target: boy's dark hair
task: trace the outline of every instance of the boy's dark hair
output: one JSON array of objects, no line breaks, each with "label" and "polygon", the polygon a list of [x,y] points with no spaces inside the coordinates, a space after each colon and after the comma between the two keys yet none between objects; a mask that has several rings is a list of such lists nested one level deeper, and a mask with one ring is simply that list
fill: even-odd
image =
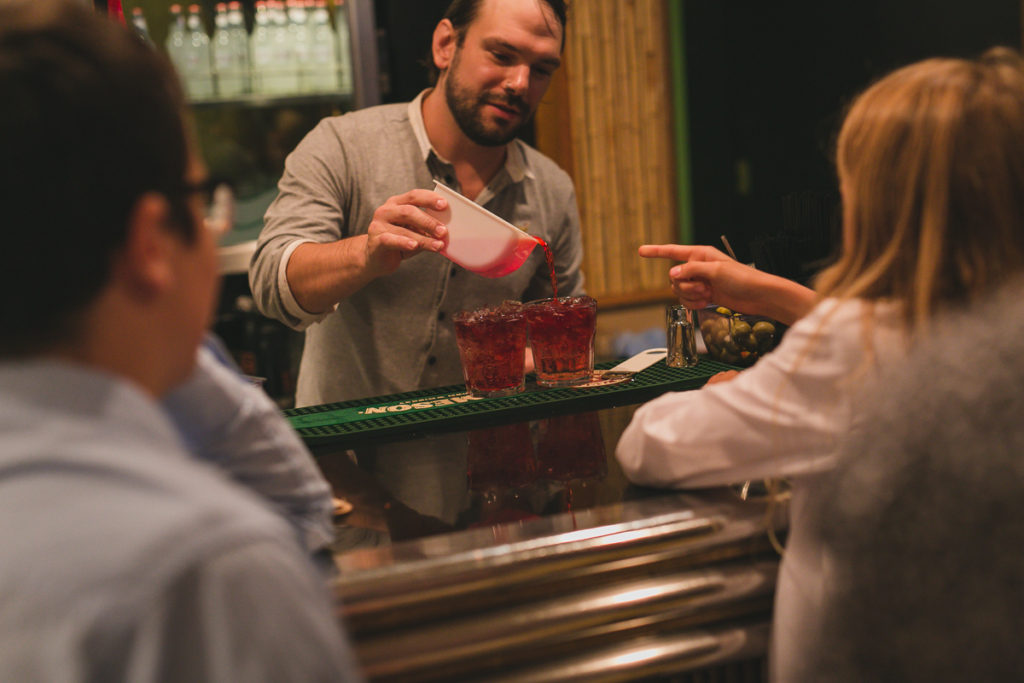
[{"label": "boy's dark hair", "polygon": [[[476,18],[481,4],[485,0],[453,0],[442,18],[451,21],[456,33],[457,45],[462,46],[468,28]],[[566,0],[536,0],[544,3],[553,11],[563,30],[562,37],[562,47],[564,47],[566,26],[568,20]],[[432,53],[428,53],[426,63],[428,70],[428,78],[431,85],[436,84],[440,74],[433,60]]]},{"label": "boy's dark hair", "polygon": [[0,3],[0,195],[0,236],[6,257],[0,268],[0,307],[6,320],[0,328],[0,355],[39,351],[72,334],[76,316],[95,298],[108,279],[113,255],[124,244],[129,215],[140,196],[151,190],[164,194],[172,205],[172,227],[190,244],[197,228],[186,205],[184,183],[188,160],[182,89],[169,62],[123,27],[72,0],[10,0]]}]

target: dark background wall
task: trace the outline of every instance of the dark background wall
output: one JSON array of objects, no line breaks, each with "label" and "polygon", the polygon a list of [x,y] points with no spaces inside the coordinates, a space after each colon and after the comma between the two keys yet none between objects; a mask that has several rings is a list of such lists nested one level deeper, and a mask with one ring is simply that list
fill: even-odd
[{"label": "dark background wall", "polygon": [[742,260],[754,259],[763,268],[804,281],[832,253],[838,233],[838,194],[832,159],[832,144],[845,107],[853,95],[893,68],[930,56],[976,56],[992,45],[1021,46],[1021,0],[785,0],[779,3],[756,0],[684,0],[684,29],[687,66],[694,232],[697,242],[719,244],[719,235],[726,234]]},{"label": "dark background wall", "polygon": [[378,24],[385,34],[381,56],[388,62],[388,89],[382,98],[387,102],[399,102],[411,100],[424,88],[428,86],[426,63],[428,58],[433,28],[443,16],[450,0],[375,0],[375,11]]}]

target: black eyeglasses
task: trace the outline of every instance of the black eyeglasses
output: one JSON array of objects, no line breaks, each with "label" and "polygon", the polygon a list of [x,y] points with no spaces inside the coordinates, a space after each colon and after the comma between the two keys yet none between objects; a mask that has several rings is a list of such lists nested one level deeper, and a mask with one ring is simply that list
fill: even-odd
[{"label": "black eyeglasses", "polygon": [[206,208],[204,220],[204,226],[209,230],[219,236],[229,232],[232,228],[234,223],[235,203],[234,192],[228,183],[218,179],[208,179],[198,183],[183,183],[183,189],[188,193],[199,194]]}]

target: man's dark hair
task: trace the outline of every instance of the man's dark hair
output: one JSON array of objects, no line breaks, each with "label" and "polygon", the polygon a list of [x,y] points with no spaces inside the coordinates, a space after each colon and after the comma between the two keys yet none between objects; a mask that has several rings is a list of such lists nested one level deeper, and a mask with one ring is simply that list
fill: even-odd
[{"label": "man's dark hair", "polygon": [[[453,0],[442,18],[451,21],[456,33],[456,40],[458,47],[463,44],[467,30],[476,18],[481,4],[485,0]],[[565,31],[568,19],[566,0],[536,0],[547,5],[554,13],[562,28],[562,46],[564,49],[565,37]],[[435,64],[431,51],[427,58],[428,77],[431,84],[436,84],[440,74]]]},{"label": "man's dark hair", "polygon": [[139,197],[150,190],[165,194],[172,206],[172,228],[191,244],[197,228],[186,205],[184,183],[188,160],[182,89],[168,61],[129,31],[78,2],[67,0],[8,0],[0,3],[0,176],[0,228],[5,257],[0,269],[0,307],[6,320],[0,327],[0,353],[13,354],[40,351],[72,333],[76,317],[108,281],[113,254],[124,244],[129,216]]}]

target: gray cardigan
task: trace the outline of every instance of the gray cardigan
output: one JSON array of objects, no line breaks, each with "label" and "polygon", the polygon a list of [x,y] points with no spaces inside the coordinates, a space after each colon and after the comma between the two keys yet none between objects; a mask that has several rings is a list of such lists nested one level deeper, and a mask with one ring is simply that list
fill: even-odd
[{"label": "gray cardigan", "polygon": [[[520,269],[502,278],[489,279],[463,269],[437,253],[423,253],[404,262],[394,274],[379,278],[343,301],[327,316],[314,316],[297,309],[282,275],[281,259],[296,240],[328,242],[365,233],[375,210],[391,196],[416,188],[432,189],[435,178],[455,188],[454,169],[428,148],[419,107],[422,95],[411,103],[378,106],[322,120],[288,157],[276,200],[268,210],[250,270],[250,284],[260,311],[306,333],[297,391],[297,406],[310,405],[461,383],[462,375],[451,318],[455,311],[499,303],[507,299],[527,300],[551,296],[550,279],[542,251],[538,247]],[[554,162],[517,139],[508,145],[508,162],[477,200],[492,212],[548,242],[554,254],[560,295],[583,294],[582,249],[577,206],[571,179]]]}]

